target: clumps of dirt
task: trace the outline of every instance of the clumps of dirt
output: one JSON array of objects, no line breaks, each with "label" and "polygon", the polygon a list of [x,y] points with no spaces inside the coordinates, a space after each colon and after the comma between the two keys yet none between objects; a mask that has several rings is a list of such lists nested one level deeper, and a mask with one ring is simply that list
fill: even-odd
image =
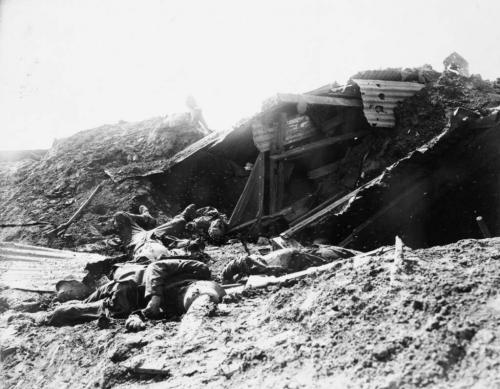
[{"label": "clumps of dirt", "polygon": [[423,89],[401,103],[395,108],[396,126],[392,134],[391,142],[384,157],[389,162],[405,157],[408,153],[423,145],[445,130],[453,111],[460,107],[471,111],[478,116],[484,116],[489,113],[487,108],[494,106],[495,102],[491,95],[496,92],[491,83],[483,80],[478,76],[466,77],[449,72],[445,72],[433,83],[428,84]]},{"label": "clumps of dirt", "polygon": [[[80,132],[68,138],[58,140],[40,161],[25,161],[5,162],[0,165],[1,196],[0,201],[0,220],[5,223],[22,223],[35,221],[51,223],[47,227],[11,228],[0,229],[0,239],[23,241],[56,247],[73,248],[88,244],[98,244],[92,251],[101,251],[106,248],[103,242],[113,231],[110,221],[113,214],[119,210],[137,211],[138,205],[142,203],[148,206],[162,220],[169,212],[176,213],[165,197],[148,179],[132,179],[119,183],[113,183],[104,170],[119,167],[131,170],[150,164],[156,166],[202,137],[202,133],[196,125],[182,122],[173,127],[165,116],[134,123],[123,122]],[[52,242],[47,241],[45,232],[66,221],[88,197],[96,185],[105,182],[98,195],[94,198],[83,216],[69,228],[65,236]]]},{"label": "clumps of dirt", "polygon": [[[424,88],[411,97],[398,104],[395,109],[396,127],[389,129],[377,128],[352,146],[338,164],[338,168],[328,177],[323,185],[331,193],[351,190],[379,174],[384,169],[430,141],[448,128],[451,116],[457,108],[464,108],[471,111],[471,115],[478,117],[489,114],[489,108],[500,105],[500,95],[497,95],[493,83],[483,80],[477,75],[466,77],[449,72],[439,73],[430,70],[423,72],[428,75],[423,79],[426,83]],[[387,78],[393,80],[398,69],[389,69],[387,73],[383,71],[364,72],[366,76]]]}]

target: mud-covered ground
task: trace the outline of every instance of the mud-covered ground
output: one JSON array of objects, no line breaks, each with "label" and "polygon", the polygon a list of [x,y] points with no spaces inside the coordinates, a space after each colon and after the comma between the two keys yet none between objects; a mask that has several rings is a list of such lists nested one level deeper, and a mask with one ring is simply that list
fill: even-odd
[{"label": "mud-covered ground", "polygon": [[[335,270],[282,287],[273,286],[259,291],[249,290],[226,301],[214,316],[187,330],[177,321],[149,322],[145,331],[138,333],[126,333],[122,322],[116,320],[109,329],[98,329],[94,323],[62,328],[37,327],[32,316],[11,309],[3,313],[1,322],[2,362],[0,382],[7,388],[21,388],[162,387],[184,388],[213,387],[298,388],[302,387],[401,388],[427,387],[450,388],[500,388],[500,294],[500,238],[486,240],[465,240],[446,246],[413,251],[405,247],[404,256],[414,265],[407,273],[394,271],[394,251],[391,246],[373,255],[339,262]],[[220,258],[228,259],[243,253],[241,245],[233,245],[209,249],[214,261],[210,264],[215,274],[221,266]]]}]

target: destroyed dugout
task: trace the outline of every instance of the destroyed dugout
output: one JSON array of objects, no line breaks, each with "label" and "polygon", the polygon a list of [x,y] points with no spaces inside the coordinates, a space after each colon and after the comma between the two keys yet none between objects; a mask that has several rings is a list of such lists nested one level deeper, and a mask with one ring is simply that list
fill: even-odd
[{"label": "destroyed dugout", "polygon": [[[494,233],[498,228],[496,179],[498,174],[496,160],[497,112],[494,108],[500,104],[499,88],[475,75],[468,77],[455,71],[436,72],[428,64],[419,68],[366,71],[356,74],[343,86],[327,85],[304,94],[279,93],[264,102],[260,113],[226,133],[208,135],[171,159],[159,170],[143,170],[140,175],[150,179],[154,186],[171,196],[173,192],[183,193],[178,203],[196,202],[201,206],[209,203],[230,214],[230,234],[256,238],[260,235],[294,238],[303,243],[310,243],[319,238],[329,243],[364,250],[391,243],[395,234],[401,234],[407,244],[418,247],[447,243],[468,237],[482,237],[475,219],[481,215]],[[467,67],[466,61],[454,55],[445,60],[447,68]],[[197,189],[185,192],[178,185],[186,175],[191,177]],[[113,171],[110,175],[116,181],[133,177]]]},{"label": "destroyed dugout", "polygon": [[[305,244],[321,239],[329,243],[363,250],[390,243],[396,233],[414,247],[426,247],[468,237],[482,237],[475,218],[481,216],[493,235],[500,229],[496,208],[496,108],[500,103],[499,86],[476,75],[466,76],[456,69],[468,69],[468,63],[455,52],[444,61],[446,70],[440,74],[427,65],[410,69],[396,68],[358,72],[345,85],[329,84],[304,94],[279,93],[263,102],[262,111],[228,131],[209,133],[199,124],[174,115],[133,123],[124,122],[82,132],[59,142],[38,161],[18,162],[17,178],[1,177],[8,184],[4,189],[2,219],[10,223],[43,222],[57,225],[68,219],[98,183],[103,182],[102,190],[73,230],[79,230],[78,237],[70,231],[52,243],[56,247],[79,247],[97,242],[114,232],[107,221],[114,212],[125,209],[136,213],[140,204],[146,204],[162,221],[194,202],[198,207],[213,206],[229,216],[230,237],[242,236],[253,239],[261,235],[296,239]],[[4,240],[22,239],[44,244],[44,228],[34,227],[1,231]],[[8,186],[13,179],[20,183],[12,191]],[[106,250],[102,245],[93,249]]]}]

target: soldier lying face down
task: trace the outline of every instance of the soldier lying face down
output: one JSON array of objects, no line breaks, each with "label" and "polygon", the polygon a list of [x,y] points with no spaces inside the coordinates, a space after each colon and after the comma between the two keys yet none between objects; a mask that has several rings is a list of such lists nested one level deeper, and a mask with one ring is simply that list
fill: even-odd
[{"label": "soldier lying face down", "polygon": [[310,267],[325,264],[341,258],[347,258],[356,255],[356,251],[334,246],[318,245],[317,247],[307,248],[287,248],[274,251],[264,256],[249,255],[233,260],[227,264],[222,273],[222,280],[223,284],[232,283],[250,275],[273,275],[277,276],[303,270]]},{"label": "soldier lying face down", "polygon": [[219,303],[225,294],[224,288],[210,280],[210,271],[206,265],[198,261],[190,260],[160,260],[148,265],[133,263],[125,263],[116,270],[112,281],[100,287],[81,303],[70,302],[63,304],[47,315],[44,324],[55,326],[72,325],[103,318],[127,318],[126,327],[132,330],[139,330],[144,328],[143,318],[159,318],[163,316],[173,314],[178,315],[186,312],[197,297],[207,296],[215,303]]},{"label": "soldier lying face down", "polygon": [[[213,243],[219,244],[223,243],[227,225],[226,218],[213,207],[207,207],[196,210],[195,204],[191,204],[181,213],[162,225],[156,227],[156,221],[149,213],[146,207],[142,205],[139,209],[141,214],[133,214],[126,212],[119,212],[114,215],[114,222],[122,242],[125,246],[131,249],[134,262],[154,262],[163,257],[175,254],[172,250],[179,247],[178,243],[179,239],[186,238],[195,235],[201,238],[206,238]],[[185,244],[185,252],[198,252],[203,249],[199,240],[192,245]]]}]

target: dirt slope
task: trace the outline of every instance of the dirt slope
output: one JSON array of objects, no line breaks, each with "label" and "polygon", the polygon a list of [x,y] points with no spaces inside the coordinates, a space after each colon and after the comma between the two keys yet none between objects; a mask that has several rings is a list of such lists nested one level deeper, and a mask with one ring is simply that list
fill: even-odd
[{"label": "dirt slope", "polygon": [[[75,247],[99,241],[112,233],[112,227],[109,223],[114,212],[124,209],[129,210],[138,206],[140,202],[149,206],[156,212],[161,209],[168,212],[170,205],[165,197],[155,191],[148,180],[133,179],[117,184],[113,183],[106,174],[104,170],[116,167],[126,168],[130,171],[145,164],[155,165],[172,156],[204,135],[197,127],[186,122],[173,123],[168,117],[159,117],[134,123],[122,122],[80,132],[70,137],[57,141],[42,159],[37,161],[0,162],[0,222],[5,223],[47,222],[53,225],[45,228],[47,230],[66,221],[79,207],[90,194],[97,184],[104,181],[105,185],[92,202],[81,219],[71,227],[65,237],[52,243],[53,247]],[[8,228],[0,229],[0,240],[13,240],[48,245],[43,228],[38,226],[26,228]]]},{"label": "dirt slope", "polygon": [[[413,270],[393,276],[393,249],[389,247],[375,255],[339,263],[335,271],[285,287],[252,292],[221,305],[218,313],[204,322],[192,335],[186,336],[177,322],[150,322],[146,331],[136,334],[125,333],[121,322],[114,323],[112,328],[100,330],[93,324],[59,328],[39,328],[26,315],[10,311],[4,313],[1,326],[3,363],[0,380],[8,388],[36,387],[53,388],[120,387],[196,388],[202,386],[217,388],[252,387],[284,388],[319,387],[381,388],[456,387],[490,388],[499,386],[500,336],[500,297],[497,292],[500,282],[500,238],[486,240],[464,240],[452,245],[412,251],[405,248],[404,257],[414,262]],[[214,259],[239,255],[240,247],[230,246],[210,251]],[[138,367],[144,370],[161,369],[165,375],[138,374],[133,370]]]}]

